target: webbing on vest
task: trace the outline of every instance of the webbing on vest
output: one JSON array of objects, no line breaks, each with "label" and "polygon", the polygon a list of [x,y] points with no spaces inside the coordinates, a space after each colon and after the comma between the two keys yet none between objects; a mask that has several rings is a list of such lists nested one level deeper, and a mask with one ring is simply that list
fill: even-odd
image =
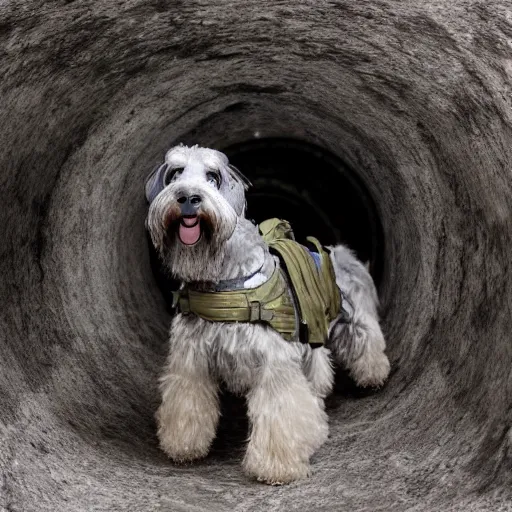
[{"label": "webbing on vest", "polygon": [[314,237],[308,237],[308,242],[313,245],[320,258],[320,267],[317,266],[311,252],[305,247],[294,241],[293,233],[288,222],[278,219],[270,219],[261,223],[259,227],[261,235],[272,251],[278,255],[282,264],[280,269],[276,269],[269,280],[256,288],[227,291],[197,291],[187,286],[179,292],[178,303],[179,310],[184,314],[193,313],[209,321],[230,322],[264,322],[276,330],[287,340],[294,340],[298,333],[300,341],[317,345],[325,343],[327,339],[329,324],[338,314],[341,308],[341,295],[336,285],[334,270],[328,254]]},{"label": "webbing on vest", "polygon": [[220,291],[204,292],[185,288],[180,294],[178,305],[181,312],[186,314],[191,312],[209,321],[230,322],[262,322],[267,323],[282,335],[286,340],[291,341],[296,330],[296,320],[293,300],[289,292],[285,277],[280,269],[276,269],[270,279],[256,288],[231,291]]}]

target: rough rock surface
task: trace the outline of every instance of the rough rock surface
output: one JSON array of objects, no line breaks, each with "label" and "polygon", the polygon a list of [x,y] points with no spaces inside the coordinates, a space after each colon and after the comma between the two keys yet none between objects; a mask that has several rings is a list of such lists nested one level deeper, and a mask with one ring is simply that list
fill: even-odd
[{"label": "rough rock surface", "polygon": [[[509,1],[426,0],[421,2],[381,0],[181,1],[162,0],[96,1],[4,1],[0,3],[0,187],[2,194],[0,213],[0,509],[7,511],[248,511],[252,510],[449,511],[511,511],[512,451],[512,10]],[[233,434],[237,417],[226,411],[224,440],[205,461],[186,467],[173,466],[158,449],[155,436],[156,377],[164,357],[168,314],[150,270],[144,228],[143,178],[174,140],[193,140],[220,148],[252,137],[256,130],[263,136],[299,137],[332,151],[358,171],[376,200],[385,234],[385,267],[380,290],[393,373],[385,390],[358,395],[340,387],[329,403],[331,437],[314,458],[311,479],[276,489],[248,481],[239,468],[244,438]]]}]

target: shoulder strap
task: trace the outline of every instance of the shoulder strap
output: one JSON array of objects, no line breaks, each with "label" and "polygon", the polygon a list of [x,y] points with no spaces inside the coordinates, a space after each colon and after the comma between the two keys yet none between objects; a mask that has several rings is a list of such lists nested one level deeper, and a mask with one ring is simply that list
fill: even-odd
[{"label": "shoulder strap", "polygon": [[328,313],[329,321],[332,321],[339,313],[342,306],[341,294],[336,282],[336,277],[332,263],[329,255],[329,251],[324,248],[316,238],[312,237],[307,237],[308,242],[314,245],[321,259],[320,273],[323,289],[325,290],[327,303],[329,307]]},{"label": "shoulder strap", "polygon": [[310,252],[307,248],[294,241],[293,233],[288,222],[278,219],[270,219],[260,224],[260,232],[268,245],[278,253],[287,271],[299,306],[300,321],[303,326],[302,332],[306,331],[308,337],[306,341],[312,344],[323,344],[327,339],[329,324],[339,312],[341,307],[341,300],[339,291],[336,285],[333,267],[328,254],[316,239],[308,237],[308,241],[314,245],[321,259],[321,265],[319,270]]}]

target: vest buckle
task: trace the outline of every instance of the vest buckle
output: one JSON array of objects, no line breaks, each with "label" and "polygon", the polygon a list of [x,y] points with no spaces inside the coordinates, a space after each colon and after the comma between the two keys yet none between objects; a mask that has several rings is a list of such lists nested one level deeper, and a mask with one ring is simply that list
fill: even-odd
[{"label": "vest buckle", "polygon": [[249,322],[265,321],[269,322],[273,317],[273,311],[269,310],[263,308],[261,302],[257,301],[250,301],[250,313]]}]

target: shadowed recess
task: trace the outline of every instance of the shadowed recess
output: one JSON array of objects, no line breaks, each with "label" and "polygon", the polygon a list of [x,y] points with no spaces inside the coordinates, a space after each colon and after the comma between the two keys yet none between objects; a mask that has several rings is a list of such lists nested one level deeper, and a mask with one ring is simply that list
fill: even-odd
[{"label": "shadowed recess", "polygon": [[[259,510],[506,511],[512,509],[512,279],[510,249],[512,242],[512,23],[509,2],[346,0],[306,2],[229,1],[31,2],[20,0],[0,4],[0,147],[0,267],[0,509],[11,511],[244,511]],[[212,453],[204,461],[182,467],[172,464],[158,448],[153,416],[158,403],[157,376],[165,358],[169,312],[151,267],[145,231],[144,179],[171,145],[181,141],[225,150],[256,183],[250,202],[257,218],[267,204],[277,212],[284,203],[296,220],[307,211],[299,230],[317,229],[326,242],[345,240],[370,264],[379,284],[382,318],[393,369],[389,383],[379,392],[360,392],[341,374],[329,403],[330,437],[313,459],[311,478],[278,489],[251,482],[240,472],[246,426],[242,399],[224,402],[221,432]]]},{"label": "shadowed recess", "polygon": [[297,240],[305,244],[306,236],[315,236],[325,245],[344,243],[354,250],[360,260],[369,264],[375,281],[379,283],[382,270],[383,241],[382,230],[374,203],[363,183],[359,182],[357,174],[332,155],[315,146],[295,140],[279,139],[252,140],[223,149],[231,163],[244,170],[245,175],[249,177],[253,185],[247,194],[248,206],[247,216],[257,223],[271,217],[285,218],[291,222]]}]

